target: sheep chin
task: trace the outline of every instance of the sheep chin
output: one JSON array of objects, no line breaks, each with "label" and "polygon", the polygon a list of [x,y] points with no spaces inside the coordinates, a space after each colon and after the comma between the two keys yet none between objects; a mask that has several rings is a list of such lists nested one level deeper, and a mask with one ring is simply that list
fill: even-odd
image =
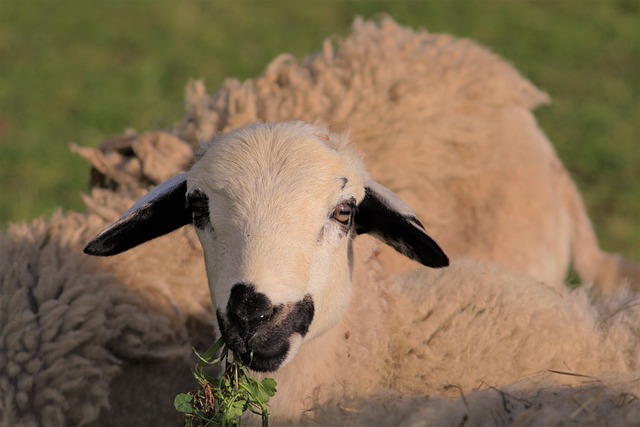
[{"label": "sheep chin", "polygon": [[258,352],[254,353],[242,353],[238,355],[244,364],[245,363],[252,371],[264,373],[276,372],[284,367],[294,359],[298,352],[304,339],[302,335],[298,333],[294,333],[286,341],[281,342],[281,353],[274,355],[265,355]]}]

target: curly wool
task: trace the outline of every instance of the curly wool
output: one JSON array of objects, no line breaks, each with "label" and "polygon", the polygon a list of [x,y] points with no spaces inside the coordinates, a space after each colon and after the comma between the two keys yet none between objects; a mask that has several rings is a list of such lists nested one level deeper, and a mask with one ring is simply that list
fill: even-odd
[{"label": "curly wool", "polygon": [[[85,424],[97,416],[101,408],[107,406],[109,383],[119,370],[117,361],[106,348],[106,344],[117,336],[117,329],[109,327],[123,322],[122,316],[109,312],[113,297],[104,289],[109,278],[90,267],[84,284],[77,280],[84,266],[93,262],[78,256],[64,256],[74,249],[79,252],[78,237],[84,227],[77,216],[64,219],[64,227],[51,230],[44,221],[38,221],[29,226],[15,225],[0,240],[1,261],[0,304],[0,371],[4,372],[0,380],[0,400],[3,425],[44,425]],[[52,221],[61,223],[60,215]]]},{"label": "curly wool", "polygon": [[[180,267],[156,268],[156,274],[146,274],[151,256],[164,264],[162,255],[154,247],[144,248],[126,261],[97,259],[82,255],[82,245],[108,222],[96,214],[57,213],[49,220],[37,220],[30,224],[14,224],[0,238],[0,340],[0,426],[83,426],[94,422],[102,411],[103,419],[122,417],[135,419],[149,415],[136,412],[149,408],[156,412],[179,419],[170,407],[157,409],[155,398],[168,399],[191,384],[189,378],[191,346],[209,338],[211,321],[210,313],[198,296],[208,299],[204,278],[196,279],[182,290],[200,286],[201,293],[182,293],[177,285]],[[106,201],[117,210],[131,201],[96,189],[93,197]],[[202,262],[197,248],[190,266],[195,271]],[[150,400],[131,400],[137,394],[146,395]],[[122,378],[129,376],[141,381],[138,387],[132,378],[122,384]],[[146,259],[144,264],[136,260],[136,255]],[[182,260],[189,260],[184,252]]]}]

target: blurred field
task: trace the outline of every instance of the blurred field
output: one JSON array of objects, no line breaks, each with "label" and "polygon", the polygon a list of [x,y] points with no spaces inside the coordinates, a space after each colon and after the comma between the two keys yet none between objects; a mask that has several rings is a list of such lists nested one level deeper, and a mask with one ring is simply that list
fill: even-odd
[{"label": "blurred field", "polygon": [[171,126],[181,119],[184,83],[191,77],[205,78],[209,90],[214,91],[226,77],[248,78],[259,74],[274,56],[285,51],[300,57],[318,49],[325,36],[345,36],[355,15],[370,17],[385,12],[402,24],[474,39],[496,51],[516,65],[520,71],[552,96],[554,104],[538,111],[539,120],[581,188],[604,247],[640,261],[640,4],[637,0],[439,1],[213,1],[72,1],[0,0],[0,228],[11,222],[50,214],[57,208],[83,210],[79,195],[86,187],[88,166],[66,149],[69,142],[95,146],[105,138],[130,126],[140,131]]}]

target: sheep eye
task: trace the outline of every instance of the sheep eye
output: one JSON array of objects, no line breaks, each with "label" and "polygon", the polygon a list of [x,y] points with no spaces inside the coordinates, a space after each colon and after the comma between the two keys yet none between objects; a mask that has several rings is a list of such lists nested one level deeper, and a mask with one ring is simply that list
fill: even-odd
[{"label": "sheep eye", "polygon": [[198,190],[195,190],[187,196],[187,208],[191,211],[194,226],[198,228],[204,228],[210,223],[208,198],[205,194]]},{"label": "sheep eye", "polygon": [[335,220],[346,227],[351,225],[355,209],[355,202],[350,200],[351,201],[344,202],[336,206],[331,216],[331,218]]}]

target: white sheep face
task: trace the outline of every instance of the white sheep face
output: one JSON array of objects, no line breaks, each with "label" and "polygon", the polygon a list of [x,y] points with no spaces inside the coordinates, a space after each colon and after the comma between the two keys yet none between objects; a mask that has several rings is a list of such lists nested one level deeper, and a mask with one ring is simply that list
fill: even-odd
[{"label": "white sheep face", "polygon": [[256,125],[240,129],[215,140],[192,169],[187,182],[187,200],[192,208],[197,233],[204,250],[209,284],[222,336],[235,352],[248,358],[253,351],[252,364],[253,369],[270,371],[282,366],[295,355],[301,343],[320,334],[337,322],[350,300],[350,258],[353,218],[357,204],[364,198],[365,172],[358,158],[350,152],[344,140],[318,132],[317,128],[307,125]]},{"label": "white sheep face", "polygon": [[410,208],[388,189],[368,179],[360,160],[349,148],[346,137],[329,133],[325,129],[297,122],[257,124],[235,130],[212,141],[192,169],[159,185],[138,201],[117,221],[85,246],[85,253],[102,256],[114,255],[188,224],[194,225],[204,250],[209,285],[221,335],[229,347],[256,371],[275,371],[295,357],[300,346],[335,325],[348,306],[351,292],[351,239],[358,234],[372,234],[405,255],[428,266],[440,268],[449,264],[446,255],[428,235]]}]

